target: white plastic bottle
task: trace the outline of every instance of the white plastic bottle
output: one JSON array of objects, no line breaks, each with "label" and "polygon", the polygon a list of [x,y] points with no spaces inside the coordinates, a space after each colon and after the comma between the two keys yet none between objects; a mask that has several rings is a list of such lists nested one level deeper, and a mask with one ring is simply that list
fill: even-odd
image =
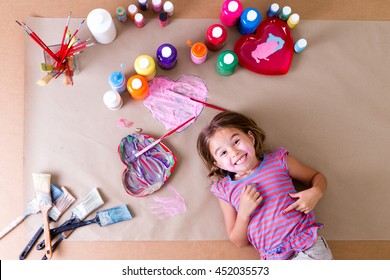
[{"label": "white plastic bottle", "polygon": [[98,8],[93,10],[88,14],[87,19],[87,24],[89,29],[96,40],[97,41],[102,44],[108,44],[112,42],[116,37],[116,29],[112,18],[109,12],[104,9]]}]

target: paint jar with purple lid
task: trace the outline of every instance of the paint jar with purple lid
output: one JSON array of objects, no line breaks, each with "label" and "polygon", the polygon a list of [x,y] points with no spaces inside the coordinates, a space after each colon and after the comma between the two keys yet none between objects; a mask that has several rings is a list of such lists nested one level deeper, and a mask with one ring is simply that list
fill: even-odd
[{"label": "paint jar with purple lid", "polygon": [[175,47],[171,44],[166,43],[159,46],[156,53],[157,59],[158,64],[162,69],[169,70],[175,67],[177,63],[177,51]]},{"label": "paint jar with purple lid", "polygon": [[242,3],[238,0],[227,0],[223,3],[220,15],[220,19],[223,25],[228,26],[234,26],[238,21],[243,10],[243,8]]},{"label": "paint jar with purple lid", "polygon": [[138,0],[138,7],[141,9],[139,10],[146,11],[148,8],[148,0]]},{"label": "paint jar with purple lid", "polygon": [[126,89],[126,79],[123,73],[118,71],[114,71],[116,72],[112,72],[109,77],[109,83],[112,89],[119,93],[121,93],[125,91]]}]

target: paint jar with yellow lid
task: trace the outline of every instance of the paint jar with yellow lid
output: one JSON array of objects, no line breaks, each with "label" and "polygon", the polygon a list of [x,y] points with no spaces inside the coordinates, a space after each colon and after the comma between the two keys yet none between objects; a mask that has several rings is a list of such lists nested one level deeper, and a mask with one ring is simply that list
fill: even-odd
[{"label": "paint jar with yellow lid", "polygon": [[135,75],[131,76],[127,82],[127,87],[128,91],[133,99],[138,100],[142,100],[146,98],[149,94],[149,87],[147,79],[142,75],[136,74],[138,75]]},{"label": "paint jar with yellow lid", "polygon": [[191,60],[196,64],[201,64],[205,62],[207,58],[207,53],[208,51],[206,46],[204,43],[198,42],[194,44],[189,40],[187,41],[187,45],[191,47]]},{"label": "paint jar with yellow lid", "polygon": [[156,65],[154,59],[149,55],[141,55],[136,58],[136,59],[134,63],[134,67],[137,74],[141,75],[145,77],[146,77],[147,81],[151,81],[156,75]]}]

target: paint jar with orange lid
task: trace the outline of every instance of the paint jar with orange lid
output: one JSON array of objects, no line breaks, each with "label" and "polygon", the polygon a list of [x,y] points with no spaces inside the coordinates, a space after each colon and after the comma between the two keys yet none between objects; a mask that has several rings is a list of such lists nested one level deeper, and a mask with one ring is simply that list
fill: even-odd
[{"label": "paint jar with orange lid", "polygon": [[154,59],[149,55],[141,55],[136,58],[136,59],[134,63],[134,67],[137,74],[141,75],[146,77],[147,81],[149,81],[153,79],[156,75],[156,65]]},{"label": "paint jar with orange lid", "polygon": [[149,94],[149,87],[147,79],[143,76],[138,74],[136,75],[131,76],[127,82],[127,87],[128,91],[133,99],[138,100],[142,100],[146,98]]},{"label": "paint jar with orange lid", "polygon": [[204,43],[198,42],[194,44],[189,40],[188,42],[187,40],[187,45],[191,46],[191,60],[196,64],[201,64],[205,62],[207,58],[207,53],[208,51],[206,46]]}]

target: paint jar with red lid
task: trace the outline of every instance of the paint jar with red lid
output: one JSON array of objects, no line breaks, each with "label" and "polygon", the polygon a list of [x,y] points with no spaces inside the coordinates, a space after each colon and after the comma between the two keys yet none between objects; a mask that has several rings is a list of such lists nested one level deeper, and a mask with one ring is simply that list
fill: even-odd
[{"label": "paint jar with red lid", "polygon": [[207,29],[206,34],[206,38],[205,42],[208,49],[214,51],[220,50],[225,44],[227,37],[227,33],[226,29],[223,25],[219,24],[213,24]]}]

